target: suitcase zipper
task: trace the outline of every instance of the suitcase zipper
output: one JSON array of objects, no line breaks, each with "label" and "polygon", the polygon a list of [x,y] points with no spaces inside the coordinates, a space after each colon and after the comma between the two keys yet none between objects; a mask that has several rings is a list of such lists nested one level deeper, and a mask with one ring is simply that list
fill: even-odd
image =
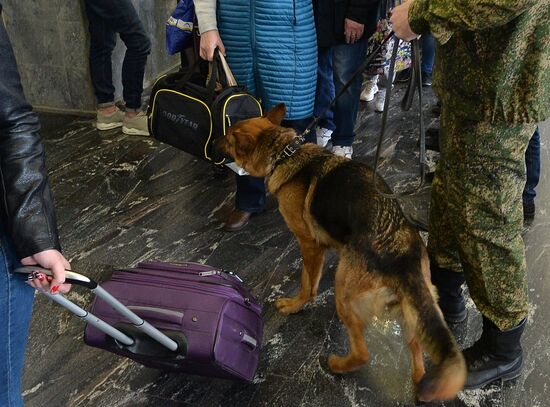
[{"label": "suitcase zipper", "polygon": [[[121,271],[141,275],[145,274],[149,270],[159,272],[177,273],[180,276],[191,276],[199,278],[197,279],[188,279],[188,281],[213,284],[224,286],[231,288],[239,293],[244,300],[246,305],[250,305],[251,301],[250,299],[251,295],[249,291],[246,288],[239,285],[233,285],[232,279],[238,280],[241,284],[243,280],[233,272],[228,272],[221,269],[208,270],[204,271],[184,270],[178,266],[199,266],[200,268],[209,267],[202,264],[190,262],[180,263],[173,263],[164,263],[163,266],[168,266],[172,265],[175,268],[162,269],[150,263],[138,263],[137,268],[135,269],[122,269]],[[219,282],[205,279],[199,279],[202,277],[209,277],[214,278],[214,276],[218,276],[226,282],[226,283]],[[168,276],[160,275],[156,273],[150,273],[153,275],[162,278],[169,278]],[[143,269],[142,273],[138,272]]]},{"label": "suitcase zipper", "polygon": [[[166,285],[159,283],[152,283],[149,281],[132,278],[128,277],[124,278],[123,276],[113,276],[113,278],[109,281],[126,283],[130,282],[137,285],[143,285],[161,288],[167,288]],[[237,291],[244,304],[248,307],[252,307],[252,305],[259,307],[259,304],[251,301],[250,297],[244,295],[238,291],[232,286],[227,284],[212,282],[200,282],[202,283],[217,286],[222,286],[233,289],[233,291]],[[191,290],[197,293],[205,293],[199,289],[195,286],[192,286],[188,284],[181,284],[183,285],[173,286],[170,288],[186,288]],[[227,291],[226,291],[212,289],[208,291],[208,294],[223,296],[227,295]],[[189,283],[189,280],[179,280]]]},{"label": "suitcase zipper", "polygon": [[178,267],[183,266],[199,266],[201,268],[208,267],[203,264],[194,262],[171,262],[169,263],[163,263],[166,265],[171,265],[177,267],[178,269],[159,270],[159,268],[154,266],[149,263],[138,263],[137,268],[142,269],[140,268],[151,270],[164,271],[195,275],[206,276],[218,275],[227,280],[226,276],[230,276],[242,283],[244,282],[237,274],[231,271],[227,271],[223,269],[215,269],[206,271],[192,270],[184,270]]},{"label": "suitcase zipper", "polygon": [[218,275],[225,279],[225,275],[230,275],[237,280],[242,283],[243,281],[240,277],[232,272],[227,272],[223,270],[214,270],[210,271],[200,272],[197,274],[200,276],[209,276]]},{"label": "suitcase zipper", "polygon": [[[109,281],[129,283],[130,282],[134,284],[141,285],[146,285],[154,287],[163,288],[169,288],[173,289],[182,288],[187,288],[195,291],[200,292],[200,289],[192,286],[188,284],[176,285],[178,286],[172,285],[167,287],[167,285],[160,282],[152,282],[148,280],[142,279],[131,278],[129,277],[125,278],[120,276],[114,277]],[[226,292],[219,290],[209,290],[208,293],[215,294],[226,294]],[[215,283],[211,285],[220,285]]]},{"label": "suitcase zipper", "polygon": [[[244,293],[232,284],[228,284],[220,282],[211,281],[203,280],[191,280],[181,279],[176,281],[191,283],[192,282],[217,286],[230,288],[238,293],[243,300],[246,305],[250,305],[251,303],[249,296]],[[121,270],[127,273],[131,273],[138,277],[137,279],[129,276],[119,275],[113,275],[111,281],[128,281],[137,283],[140,282],[142,283],[145,280],[140,279],[143,275],[136,271],[130,270]],[[181,285],[174,285],[174,287],[189,287],[188,283]],[[224,294],[226,293],[215,289],[213,292],[220,294]],[[155,276],[161,279],[169,279],[169,277],[163,276]],[[159,284],[160,287],[166,287],[163,285]],[[169,280],[173,281],[172,279]]]}]

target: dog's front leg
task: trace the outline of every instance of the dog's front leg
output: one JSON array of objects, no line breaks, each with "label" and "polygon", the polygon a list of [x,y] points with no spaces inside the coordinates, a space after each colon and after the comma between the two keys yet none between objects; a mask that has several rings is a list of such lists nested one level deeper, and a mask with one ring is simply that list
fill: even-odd
[{"label": "dog's front leg", "polygon": [[314,239],[302,239],[298,238],[303,260],[303,267],[301,277],[301,285],[300,292],[297,296],[290,298],[281,298],[276,301],[276,305],[279,311],[284,314],[290,314],[298,312],[303,306],[317,295],[318,286],[322,271],[324,259],[324,255],[326,248],[320,245]]}]

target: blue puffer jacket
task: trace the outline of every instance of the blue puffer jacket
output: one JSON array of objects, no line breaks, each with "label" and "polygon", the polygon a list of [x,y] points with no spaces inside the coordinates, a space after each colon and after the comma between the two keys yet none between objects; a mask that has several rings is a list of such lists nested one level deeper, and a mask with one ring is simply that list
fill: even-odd
[{"label": "blue puffer jacket", "polygon": [[268,109],[283,101],[287,107],[287,119],[302,119],[312,116],[316,86],[317,58],[317,47],[313,13],[311,0],[217,0],[218,29],[226,49],[227,60],[238,82],[262,99],[264,108]]}]

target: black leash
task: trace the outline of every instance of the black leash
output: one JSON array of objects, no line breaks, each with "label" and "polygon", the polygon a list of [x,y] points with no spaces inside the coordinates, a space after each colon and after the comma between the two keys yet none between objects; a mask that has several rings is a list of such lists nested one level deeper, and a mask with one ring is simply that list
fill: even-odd
[{"label": "black leash", "polygon": [[420,149],[419,159],[420,169],[420,181],[419,186],[411,190],[399,193],[388,193],[378,190],[376,181],[378,173],[378,168],[383,140],[386,131],[389,103],[391,96],[392,85],[396,59],[400,40],[396,39],[393,50],[389,68],[388,79],[389,84],[386,89],[385,102],[382,118],[381,130],[376,151],[373,176],[373,185],[376,191],[381,195],[388,198],[396,199],[417,194],[425,183],[426,163],[425,139],[424,124],[422,106],[422,81],[421,76],[420,45],[418,39],[411,41],[412,49],[412,62],[410,72],[409,85],[402,104],[403,110],[407,110],[411,107],[415,86],[419,93]]},{"label": "black leash", "polygon": [[[425,184],[425,178],[427,162],[426,161],[425,138],[424,123],[422,105],[423,99],[421,71],[420,45],[418,39],[411,41],[412,50],[409,82],[401,105],[402,109],[406,111],[411,108],[415,90],[415,87],[418,91],[419,97],[419,110],[420,152],[419,156],[420,176],[420,182],[418,186],[412,190],[399,193],[387,193],[379,190],[377,183],[378,173],[378,165],[387,124],[387,119],[395,69],[395,64],[400,40],[396,39],[392,53],[388,75],[388,83],[386,90],[385,102],[382,119],[381,129],[376,151],[373,175],[373,187],[377,193],[387,198],[399,200],[404,197],[410,197],[418,193]],[[406,211],[402,208],[402,212],[407,221],[419,229],[428,231],[428,225],[409,216]]]},{"label": "black leash", "polygon": [[[386,93],[380,134],[377,146],[373,174],[373,185],[376,192],[387,198],[399,200],[400,198],[413,196],[418,193],[425,183],[426,159],[424,124],[422,106],[422,87],[419,39],[412,40],[412,60],[408,87],[401,105],[403,110],[409,110],[412,104],[415,88],[417,89],[419,94],[420,148],[419,160],[420,164],[420,183],[415,189],[399,193],[387,193],[379,190],[376,181],[378,176],[378,163],[380,159],[381,150],[386,130],[389,105],[393,84],[393,78],[395,70],[395,66],[399,45],[399,40],[392,30],[387,36],[372,52],[354,73],[350,79],[333,98],[329,106],[324,109],[308,126],[303,132],[293,139],[275,159],[275,166],[282,160],[293,155],[304,142],[306,137],[328,111],[333,108],[337,100],[351,85],[356,78],[364,72],[385,45],[390,39],[395,38],[387,80]],[[407,221],[418,228],[427,231],[427,225],[412,218],[403,210],[403,214]]]}]

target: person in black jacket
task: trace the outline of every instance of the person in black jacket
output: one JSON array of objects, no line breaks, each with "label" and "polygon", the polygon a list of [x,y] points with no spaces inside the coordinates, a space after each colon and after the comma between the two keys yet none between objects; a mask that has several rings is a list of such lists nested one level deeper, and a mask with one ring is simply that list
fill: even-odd
[{"label": "person in black jacket", "polygon": [[[313,0],[319,50],[318,55],[318,68],[317,91],[314,115],[319,116],[364,60],[366,53],[368,38],[375,32],[378,15],[378,9],[380,0]],[[335,154],[351,158],[355,124],[359,103],[362,79],[360,74],[353,83],[337,101],[333,109],[324,116],[316,130],[317,136],[317,143],[322,146],[326,146],[328,142],[332,140],[332,150]]]},{"label": "person in black jacket", "polygon": [[[34,295],[34,291],[30,286],[53,293],[69,291],[70,287],[65,281],[65,270],[71,266],[60,252],[60,248],[51,194],[46,175],[44,152],[39,133],[39,122],[36,114],[25,100],[14,56],[2,19],[2,7],[0,3],[0,181],[2,185],[0,207],[2,214],[0,221],[0,406],[18,407],[23,405],[20,387],[23,367],[23,362]],[[25,285],[25,278],[10,272],[21,264],[41,266],[52,270],[54,277],[50,282],[42,273],[33,273]]]}]

